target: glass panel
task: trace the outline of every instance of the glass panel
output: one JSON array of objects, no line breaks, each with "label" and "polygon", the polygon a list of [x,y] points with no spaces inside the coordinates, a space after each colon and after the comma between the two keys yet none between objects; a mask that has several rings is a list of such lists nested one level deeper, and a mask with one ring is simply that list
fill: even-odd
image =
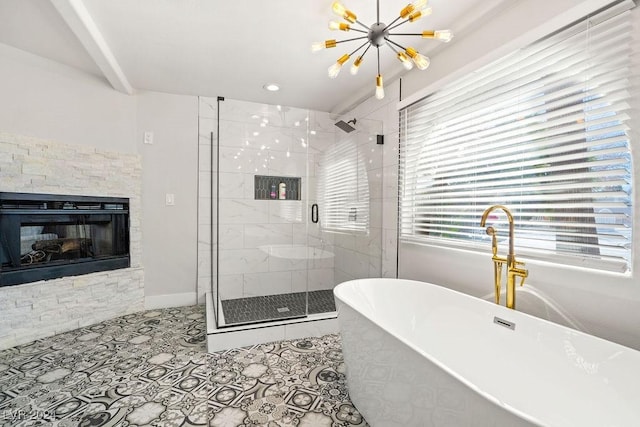
[{"label": "glass panel", "polygon": [[23,217],[24,222],[20,228],[20,266],[37,266],[68,263],[90,259],[98,259],[127,254],[122,242],[114,241],[114,237],[122,235],[118,240],[123,240],[125,233],[117,233],[118,223],[123,221],[112,221],[112,215],[60,215],[54,218],[50,215],[32,215]]},{"label": "glass panel", "polygon": [[307,316],[307,244],[308,166],[308,110],[225,99],[219,103],[217,195],[218,204],[217,245],[218,267],[217,271],[218,323],[220,327]]},{"label": "glass panel", "polygon": [[[314,298],[314,290],[332,290],[334,286],[348,280],[372,277],[381,277],[382,249],[382,159],[383,145],[378,144],[378,135],[382,135],[382,122],[374,120],[358,119],[349,134],[331,123],[331,134],[323,135],[318,133],[312,141],[311,153],[315,158],[315,168],[317,172],[316,189],[319,218],[318,224],[310,224],[310,237],[316,256],[309,271],[310,298]],[[318,298],[324,300],[327,296],[320,293]],[[329,292],[328,298],[332,300],[334,296]]]}]

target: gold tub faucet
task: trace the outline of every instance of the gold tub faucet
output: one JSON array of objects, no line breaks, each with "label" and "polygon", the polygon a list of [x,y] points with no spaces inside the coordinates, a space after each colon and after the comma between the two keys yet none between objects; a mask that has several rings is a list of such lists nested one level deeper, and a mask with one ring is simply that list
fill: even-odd
[{"label": "gold tub faucet", "polygon": [[506,305],[508,308],[515,309],[515,281],[516,276],[521,277],[520,287],[524,284],[525,279],[528,275],[528,270],[517,266],[524,266],[524,263],[516,260],[514,248],[514,221],[513,216],[509,210],[505,206],[499,205],[494,205],[485,210],[481,219],[481,226],[485,227],[487,219],[490,213],[497,209],[503,210],[507,216],[509,224],[509,250],[506,258],[498,255],[498,248],[495,228],[490,226],[486,228],[486,233],[492,237],[492,260],[494,264],[494,274],[495,302],[499,305],[501,285],[502,267],[506,262],[507,268],[507,298]]}]

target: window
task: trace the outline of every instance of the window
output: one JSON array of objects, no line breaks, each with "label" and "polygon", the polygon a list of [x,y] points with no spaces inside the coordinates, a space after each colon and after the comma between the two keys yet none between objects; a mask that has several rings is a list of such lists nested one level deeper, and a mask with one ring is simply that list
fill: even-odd
[{"label": "window", "polygon": [[351,139],[338,143],[324,153],[320,161],[319,187],[320,219],[321,226],[324,230],[348,232],[369,232],[369,187],[365,162],[359,154],[355,137]]},{"label": "window", "polygon": [[[632,42],[630,11],[613,16],[597,15],[571,26],[459,79],[401,111],[400,210],[400,238],[405,241],[487,250],[489,238],[479,223],[483,211],[493,204],[505,205],[513,212],[516,223],[516,253],[530,258],[624,273],[630,270],[632,233],[632,167],[629,130],[631,121],[630,92]],[[504,214],[489,218],[504,240],[508,229]]]}]

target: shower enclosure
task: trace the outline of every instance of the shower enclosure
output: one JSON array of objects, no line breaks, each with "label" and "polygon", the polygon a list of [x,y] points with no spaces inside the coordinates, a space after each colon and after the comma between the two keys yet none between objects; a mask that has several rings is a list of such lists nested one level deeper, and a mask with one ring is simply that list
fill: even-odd
[{"label": "shower enclosure", "polygon": [[[277,105],[269,105],[226,99],[200,98],[201,175],[200,205],[210,204],[210,253],[203,244],[202,252],[210,257],[210,290],[217,328],[240,327],[276,321],[296,320],[335,315],[333,287],[345,280],[368,277],[379,277],[381,273],[381,240],[382,146],[377,144],[377,135],[381,134],[381,123],[373,120],[358,120],[349,134],[339,128],[327,113]],[[208,193],[202,190],[207,175],[209,179]],[[208,151],[204,140],[208,137],[210,143]],[[201,234],[200,243],[208,240]]]}]

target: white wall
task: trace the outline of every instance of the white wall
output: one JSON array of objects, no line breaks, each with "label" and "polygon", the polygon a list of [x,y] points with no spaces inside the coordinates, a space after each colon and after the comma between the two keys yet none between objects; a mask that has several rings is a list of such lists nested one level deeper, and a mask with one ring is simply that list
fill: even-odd
[{"label": "white wall", "polygon": [[[35,137],[64,144],[80,145],[108,151],[140,155],[142,159],[142,263],[145,273],[145,293],[148,307],[171,306],[195,303],[197,189],[197,97],[144,92],[130,96],[115,91],[104,79],[19,50],[5,45],[0,45],[0,131],[8,134]],[[143,131],[154,131],[154,145],[142,145]],[[176,206],[165,206],[165,193],[175,193]]]},{"label": "white wall", "polygon": [[542,37],[547,33],[540,28],[544,25],[553,26],[556,22],[559,29],[568,24],[564,15],[576,9],[587,10],[591,4],[605,2],[609,0],[559,0],[543,2],[530,0],[507,1],[496,10],[500,11],[487,20],[475,21],[464,34],[457,34],[453,25],[454,39],[431,57],[432,61],[428,69],[424,72],[414,69],[402,77],[402,99],[408,98],[436,82],[440,84],[455,78],[460,70],[469,71],[479,66],[476,64],[498,58],[514,49],[511,45],[521,43],[525,45]]},{"label": "white wall", "polygon": [[[143,243],[143,264],[145,268],[145,293],[148,308],[196,304],[197,233],[198,173],[198,104],[197,97],[148,92],[140,92],[135,97],[137,101],[136,130],[135,144],[142,157],[143,180],[142,187],[143,210],[142,221]],[[153,144],[144,144],[144,132],[153,132]],[[166,194],[174,194],[175,205],[166,205]]]},{"label": "white wall", "polygon": [[127,153],[137,152],[134,142],[136,122],[136,97],[126,95],[111,89],[104,80],[76,69],[28,53],[0,43],[0,130],[9,133],[28,136],[74,144],[87,145],[109,150]]},{"label": "white wall", "polygon": [[[517,290],[519,310],[582,330],[640,350],[640,282],[637,278],[640,267],[640,258],[635,250],[633,266],[634,276],[617,275],[576,268],[564,268],[553,265],[528,261],[529,277],[524,287]],[[402,80],[403,98],[415,96],[427,87],[432,88],[463,70],[469,71],[468,64],[477,60],[477,64],[493,59],[502,52],[504,43],[513,46],[512,40],[525,40],[520,36],[530,30],[535,31],[539,25],[554,19],[573,7],[583,7],[585,2],[567,0],[545,3],[543,8],[538,1],[521,0],[479,29],[458,39],[447,49],[433,57],[430,69],[426,73],[411,72]],[[488,255],[412,244],[401,244],[399,250],[399,276],[443,285],[469,294],[488,299],[492,298],[492,264]],[[634,172],[636,177],[640,176],[640,150],[634,150]],[[635,9],[633,13],[635,24],[640,23],[640,9]],[[634,228],[640,230],[640,215],[635,212]],[[638,132],[633,130],[632,145],[638,147]],[[634,244],[636,248],[640,247],[640,233],[635,233]],[[636,188],[634,205],[639,206],[640,192]],[[639,29],[637,24],[634,30],[637,35]]]}]

